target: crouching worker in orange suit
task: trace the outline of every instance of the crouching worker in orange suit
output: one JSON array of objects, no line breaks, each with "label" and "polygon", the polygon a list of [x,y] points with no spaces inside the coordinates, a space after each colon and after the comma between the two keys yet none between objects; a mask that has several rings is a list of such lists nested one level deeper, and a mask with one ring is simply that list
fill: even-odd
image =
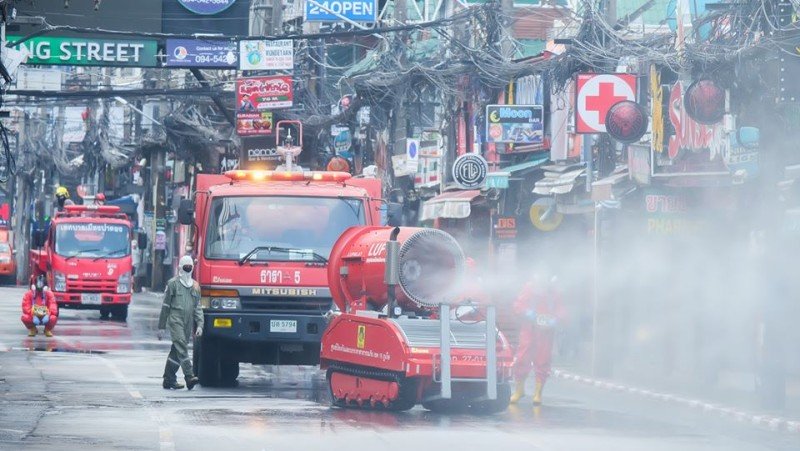
[{"label": "crouching worker in orange suit", "polygon": [[46,285],[44,275],[39,275],[32,284],[31,290],[25,293],[22,303],[22,313],[21,320],[29,332],[30,337],[36,336],[38,332],[37,326],[44,326],[44,332],[46,337],[53,337],[52,331],[57,322],[57,314],[58,310],[56,301],[53,294]]},{"label": "crouching worker in orange suit", "polygon": [[511,397],[511,402],[516,404],[524,395],[525,382],[532,369],[535,371],[536,381],[533,401],[535,405],[541,404],[543,388],[550,373],[555,327],[566,318],[560,294],[555,286],[555,278],[546,278],[544,272],[538,271],[533,274],[532,280],[525,285],[516,300],[514,306],[515,312],[521,320],[518,347],[514,358],[513,369],[515,381],[515,390]]}]

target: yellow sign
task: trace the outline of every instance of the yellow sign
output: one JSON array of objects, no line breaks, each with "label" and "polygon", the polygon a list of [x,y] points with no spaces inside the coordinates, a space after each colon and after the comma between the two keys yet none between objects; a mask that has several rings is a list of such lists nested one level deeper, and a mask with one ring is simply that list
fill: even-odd
[{"label": "yellow sign", "polygon": [[553,210],[547,218],[545,215],[550,208],[555,209],[555,205],[550,205],[543,203],[535,203],[530,207],[529,214],[529,218],[536,229],[544,232],[548,232],[556,230],[562,222],[564,218],[562,213]]},{"label": "yellow sign", "polygon": [[365,346],[365,336],[366,326],[364,325],[358,325],[357,338],[357,347],[362,350]]},{"label": "yellow sign", "polygon": [[232,326],[232,320],[229,318],[215,318],[213,323],[214,327],[219,328],[231,328]]}]

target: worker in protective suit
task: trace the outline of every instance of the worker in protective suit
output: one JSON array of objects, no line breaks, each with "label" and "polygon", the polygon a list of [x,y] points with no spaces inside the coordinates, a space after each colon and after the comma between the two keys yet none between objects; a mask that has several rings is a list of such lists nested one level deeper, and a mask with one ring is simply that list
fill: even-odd
[{"label": "worker in protective suit", "polygon": [[57,203],[57,211],[63,211],[65,206],[74,204],[70,199],[69,191],[63,186],[59,186],[56,190],[55,195]]},{"label": "worker in protective suit", "polygon": [[188,351],[188,344],[195,326],[194,334],[198,337],[202,335],[203,327],[203,315],[200,303],[200,291],[199,284],[193,280],[192,275],[194,265],[191,256],[185,255],[179,260],[179,274],[168,281],[158,324],[158,336],[159,340],[163,339],[166,327],[168,327],[172,341],[172,346],[166,362],[163,378],[163,389],[180,389],[185,387],[177,382],[176,377],[178,367],[182,369],[186,383],[186,388],[190,390],[198,383],[198,379],[193,372],[191,358]]},{"label": "worker in protective suit", "polygon": [[53,293],[46,287],[45,275],[39,275],[34,280],[29,291],[24,294],[22,304],[22,313],[21,320],[29,332],[30,337],[36,336],[38,332],[37,326],[44,326],[44,332],[46,337],[53,337],[52,331],[56,324],[57,320],[58,307]]},{"label": "worker in protective suit", "polygon": [[525,382],[533,367],[536,377],[536,383],[533,399],[534,405],[541,404],[543,387],[550,373],[555,327],[566,318],[560,293],[555,286],[555,278],[547,277],[543,271],[536,271],[533,275],[532,280],[526,284],[514,304],[515,313],[521,318],[519,341],[513,364],[515,383],[515,390],[511,397],[511,402],[516,404],[524,395]]}]

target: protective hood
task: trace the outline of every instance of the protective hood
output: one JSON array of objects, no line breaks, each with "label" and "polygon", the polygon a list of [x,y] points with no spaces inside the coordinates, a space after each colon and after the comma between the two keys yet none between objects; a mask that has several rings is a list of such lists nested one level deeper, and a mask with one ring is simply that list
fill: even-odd
[{"label": "protective hood", "polygon": [[182,285],[188,288],[193,287],[192,271],[184,271],[183,266],[193,266],[193,261],[191,257],[187,255],[180,258],[179,265],[179,280]]}]

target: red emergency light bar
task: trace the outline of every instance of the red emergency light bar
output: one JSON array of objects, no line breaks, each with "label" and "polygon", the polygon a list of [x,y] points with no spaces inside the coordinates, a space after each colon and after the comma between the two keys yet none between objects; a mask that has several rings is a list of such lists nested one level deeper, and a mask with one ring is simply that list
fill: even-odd
[{"label": "red emergency light bar", "polygon": [[329,171],[315,171],[303,172],[281,171],[273,171],[269,170],[265,171],[255,170],[232,170],[224,173],[224,175],[234,181],[311,181],[334,182],[343,182],[351,178],[351,174],[345,172]]},{"label": "red emergency light bar", "polygon": [[120,212],[120,206],[109,206],[87,205],[68,205],[64,207],[66,212],[70,213],[93,212],[104,214],[111,214]]},{"label": "red emergency light bar", "polygon": [[126,215],[122,213],[119,206],[115,206],[105,205],[101,206],[95,205],[66,205],[63,212],[58,212],[55,216],[109,216],[123,219],[127,219]]}]

